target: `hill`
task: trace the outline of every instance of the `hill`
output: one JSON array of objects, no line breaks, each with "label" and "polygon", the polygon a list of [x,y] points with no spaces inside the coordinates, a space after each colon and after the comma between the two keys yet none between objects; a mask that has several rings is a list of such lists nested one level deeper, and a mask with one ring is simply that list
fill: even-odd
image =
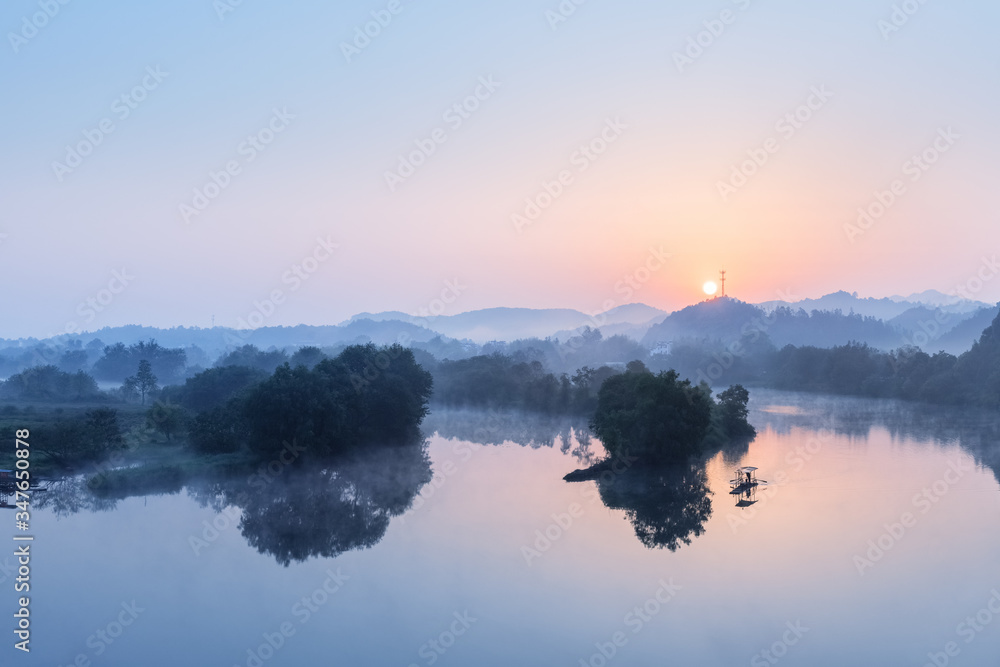
[{"label": "hill", "polygon": [[934,290],[928,290],[924,292],[913,294],[908,297],[864,298],[858,296],[857,292],[852,293],[840,291],[825,295],[817,299],[804,299],[796,302],[776,301],[763,302],[758,305],[765,310],[770,311],[783,306],[807,311],[840,311],[846,314],[853,313],[886,321],[892,320],[915,307],[924,307],[932,310],[939,308],[950,313],[971,313],[990,304],[953,297]]},{"label": "hill", "polygon": [[601,328],[610,327],[604,334],[609,335],[628,332],[635,326],[641,326],[656,318],[665,316],[667,312],[639,303],[623,305],[593,316],[573,309],[488,308],[452,315],[420,317],[394,312],[372,314],[366,313],[352,317],[344,325],[364,318],[374,321],[395,320],[417,324],[454,339],[469,340],[481,344],[493,341],[509,341],[527,338],[568,337],[583,327]]},{"label": "hill", "polygon": [[[250,343],[262,349],[308,346],[331,346],[371,342],[382,345],[406,340],[423,343],[439,337],[437,332],[409,323],[390,320],[378,322],[370,320],[358,320],[343,326],[320,326],[300,325],[293,327],[263,327],[251,330],[240,330],[226,327],[200,328],[177,327],[166,329],[134,325],[103,328],[97,331],[70,335],[66,334],[47,340],[54,343],[78,341],[84,346],[99,349],[104,346],[120,342],[129,345],[154,338],[161,346],[179,348],[196,347],[211,357],[218,356],[227,350]],[[14,340],[0,339],[0,349],[27,348],[40,342],[35,339],[22,339]]]},{"label": "hill", "polygon": [[651,327],[642,340],[643,344],[651,348],[657,345],[690,338],[720,340],[727,343],[746,337],[757,339],[766,334],[777,348],[786,345],[828,347],[845,344],[852,341],[863,342],[881,349],[893,349],[906,343],[895,328],[875,318],[835,311],[807,311],[780,307],[771,311],[728,297],[723,297],[706,301],[670,314],[662,322]]},{"label": "hill", "polygon": [[990,326],[995,318],[1000,314],[1000,307],[995,306],[980,309],[957,324],[930,344],[932,351],[942,350],[952,354],[959,354],[970,349],[974,343],[978,340],[984,329]]}]

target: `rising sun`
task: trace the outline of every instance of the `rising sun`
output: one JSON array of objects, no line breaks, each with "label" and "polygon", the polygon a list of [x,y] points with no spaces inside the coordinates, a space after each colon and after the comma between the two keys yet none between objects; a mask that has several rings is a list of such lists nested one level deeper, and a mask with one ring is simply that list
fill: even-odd
[{"label": "rising sun", "polygon": [[718,288],[715,282],[709,281],[703,284],[703,290],[706,295],[714,295],[717,291]]}]

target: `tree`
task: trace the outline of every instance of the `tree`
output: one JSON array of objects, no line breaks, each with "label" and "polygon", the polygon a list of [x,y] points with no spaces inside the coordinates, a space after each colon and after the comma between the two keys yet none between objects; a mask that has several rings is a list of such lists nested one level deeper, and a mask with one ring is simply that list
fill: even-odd
[{"label": "tree", "polygon": [[88,355],[86,351],[81,349],[71,349],[63,352],[59,359],[59,366],[61,370],[72,373],[83,370],[88,363]]},{"label": "tree", "polygon": [[288,358],[284,351],[279,350],[263,351],[251,344],[247,344],[220,357],[215,363],[215,367],[230,366],[242,366],[259,369],[267,373],[272,373],[281,365],[288,362]]},{"label": "tree", "polygon": [[634,360],[626,363],[626,373],[648,373],[649,371],[645,364],[640,360]]},{"label": "tree", "polygon": [[100,454],[104,454],[124,449],[125,445],[118,420],[118,414],[116,410],[108,408],[102,408],[86,412],[85,423],[90,447],[93,452]]},{"label": "tree", "polygon": [[312,368],[327,357],[320,348],[313,346],[305,346],[298,349],[292,356],[289,363],[293,366],[303,365],[309,368]]},{"label": "tree", "polygon": [[121,390],[123,399],[127,402],[131,401],[138,393],[138,380],[134,375],[125,379],[122,385]]},{"label": "tree", "polygon": [[567,374],[556,375],[547,371],[542,361],[536,357],[543,356],[534,348],[525,348],[515,352],[513,356],[497,351],[490,354],[455,360],[446,359],[434,364],[434,401],[449,406],[467,406],[519,409],[550,414],[556,412],[584,414],[592,414],[596,404],[597,392],[602,382],[619,371],[608,366],[602,366],[595,369],[585,366],[577,370],[572,378]]},{"label": "tree", "polygon": [[185,421],[183,408],[165,401],[158,401],[146,412],[147,424],[163,435],[169,441],[183,426]]},{"label": "tree", "polygon": [[214,408],[208,411],[200,413],[191,420],[189,428],[189,438],[196,449],[205,453],[228,453],[237,451],[240,447],[241,442],[246,436],[243,421],[240,417],[240,406],[237,400],[232,400],[229,405]]},{"label": "tree", "polygon": [[249,389],[245,396],[235,399],[240,406],[239,418],[248,430],[249,448],[262,457],[276,456],[286,442],[296,442],[312,454],[323,456],[342,453],[362,445],[397,442],[412,437],[426,413],[432,386],[431,376],[415,362],[411,351],[399,345],[380,348],[369,345],[346,347],[338,357],[320,362],[314,369],[286,364],[278,368],[272,377]]},{"label": "tree", "polygon": [[28,368],[0,383],[0,398],[15,400],[62,401],[92,400],[101,396],[96,383],[91,376],[81,371],[74,373],[66,373],[51,365]]},{"label": "tree", "polygon": [[204,412],[223,406],[234,397],[267,378],[268,374],[258,369],[242,366],[222,366],[208,369],[186,379],[184,385],[165,389],[163,393],[168,393],[175,401],[190,410]]},{"label": "tree", "polygon": [[671,370],[654,375],[650,373],[627,373],[614,376],[604,382],[598,394],[598,405],[590,426],[603,443],[611,458],[619,458],[631,455],[648,462],[679,462],[699,453],[710,424],[713,401],[703,388],[692,386],[688,380],[679,381],[677,372]]},{"label": "tree", "polygon": [[127,396],[136,393],[140,394],[141,404],[145,404],[145,397],[158,389],[157,378],[153,373],[149,360],[140,360],[136,374],[125,379],[122,388],[123,393]]},{"label": "tree", "polygon": [[186,351],[179,348],[164,348],[153,339],[128,346],[118,343],[104,348],[102,357],[95,362],[92,371],[95,377],[102,380],[123,381],[140,360],[148,360],[152,370],[167,384],[178,382],[182,378],[187,359]]},{"label": "tree", "polygon": [[587,325],[580,333],[580,337],[582,338],[584,344],[592,345],[601,341],[603,337],[602,332],[598,329],[594,329]]},{"label": "tree", "polygon": [[109,408],[101,408],[86,412],[83,419],[61,420],[51,425],[32,430],[33,439],[32,448],[46,455],[57,464],[67,468],[73,468],[82,464],[100,462],[107,458],[111,453],[125,449],[126,445],[119,424],[117,411]]},{"label": "tree", "polygon": [[730,387],[718,395],[718,403],[724,429],[728,437],[739,437],[756,435],[756,429],[747,421],[748,411],[747,406],[749,398],[749,392],[741,385],[737,384]]}]

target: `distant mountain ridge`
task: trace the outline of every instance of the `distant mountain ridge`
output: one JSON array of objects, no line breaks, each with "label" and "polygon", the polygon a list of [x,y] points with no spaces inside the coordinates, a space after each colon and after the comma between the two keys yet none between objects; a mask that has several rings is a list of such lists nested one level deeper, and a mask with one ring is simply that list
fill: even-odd
[{"label": "distant mountain ridge", "polygon": [[857,292],[851,293],[840,291],[828,294],[816,299],[807,299],[791,302],[776,300],[756,304],[766,310],[772,310],[778,307],[801,308],[807,312],[840,310],[846,314],[851,312],[888,321],[915,307],[940,308],[947,312],[970,313],[993,304],[952,297],[935,290],[928,290],[905,298],[896,296],[883,298],[859,297]]},{"label": "distant mountain ridge", "polygon": [[690,306],[668,316],[660,323],[651,327],[641,342],[649,348],[686,339],[715,339],[727,343],[755,341],[765,336],[778,348],[788,345],[802,346],[831,347],[854,341],[867,343],[882,350],[901,347],[905,343],[898,330],[881,320],[856,314],[826,311],[807,312],[783,307],[770,310],[729,297],[721,297]]},{"label": "distant mountain ridge", "polygon": [[[481,344],[494,340],[508,340],[551,337],[566,341],[583,327],[600,328],[604,336],[625,335],[639,341],[646,340],[651,329],[687,309],[712,303],[717,299],[710,299],[672,313],[640,303],[626,304],[593,316],[571,309],[489,308],[452,315],[431,316],[423,318],[395,311],[358,314],[343,323],[366,319],[377,321],[399,320],[427,328],[449,337]],[[770,301],[752,305],[767,315],[778,308],[787,308],[797,312],[801,310],[808,314],[817,311],[874,318],[887,324],[887,328],[876,336],[878,346],[895,344],[902,345],[928,320],[941,319],[933,336],[925,336],[931,340],[942,335],[984,308],[993,308],[992,304],[955,298],[934,290],[929,290],[906,297],[863,298],[854,293],[839,291],[814,299],[804,299],[796,302]],[[676,335],[712,335],[710,330],[701,330],[696,327],[683,333],[677,328]],[[971,346],[975,336],[956,335],[954,343]],[[659,337],[665,336],[665,330],[661,328]]]},{"label": "distant mountain ridge", "polygon": [[[997,305],[951,297],[931,289],[908,297],[863,298],[844,291],[794,302],[774,301],[752,304],[727,297],[707,300],[670,313],[643,303],[625,304],[593,316],[575,309],[489,308],[450,315],[419,317],[398,311],[360,313],[336,325],[304,325],[243,330],[221,327],[208,329],[193,327],[158,328],[135,325],[105,328],[98,331],[55,337],[55,342],[80,341],[81,345],[131,344],[153,338],[168,348],[197,346],[212,356],[248,343],[264,348],[293,348],[305,345],[330,346],[370,341],[381,345],[401,340],[450,346],[451,350],[470,349],[492,342],[546,337],[565,342],[586,327],[600,330],[605,338],[622,334],[650,348],[682,338],[733,339],[747,329],[758,329],[779,346],[786,344],[822,346],[838,345],[852,340],[888,350],[914,344],[931,353],[941,349],[956,354],[969,349],[997,314]],[[38,339],[0,340],[0,348],[36,346]],[[783,315],[771,323],[777,311]],[[755,319],[767,326],[753,325]]]},{"label": "distant mountain ridge", "polygon": [[[423,343],[440,337],[439,333],[413,324],[392,320],[377,322],[370,320],[360,320],[343,326],[329,325],[299,325],[291,327],[262,327],[255,329],[176,327],[168,329],[135,325],[103,328],[97,331],[70,335],[66,334],[48,340],[79,341],[84,348],[97,342],[105,346],[120,342],[129,345],[153,338],[164,347],[183,347],[196,346],[208,354],[214,356],[243,345],[251,344],[263,349],[308,346],[331,346],[341,344],[363,343],[390,344],[403,340]],[[39,341],[32,339],[6,340],[0,338],[0,347],[26,347]]]},{"label": "distant mountain ridge", "polygon": [[955,297],[954,295],[949,295],[933,289],[929,289],[922,292],[912,294],[906,297],[896,295],[888,297],[890,300],[939,307],[957,305],[967,310],[990,305],[982,302]]},{"label": "distant mountain ridge", "polygon": [[[998,307],[986,307],[970,312],[964,310],[966,304],[950,312],[942,308],[898,302],[892,312],[905,308],[891,319],[887,320],[850,309],[817,309],[793,308],[803,302],[788,305],[781,302],[769,302],[767,308],[726,297],[708,300],[672,313],[648,330],[641,342],[649,348],[687,338],[715,339],[730,342],[749,335],[756,339],[765,333],[778,348],[789,344],[797,346],[830,347],[855,342],[866,343],[879,349],[890,350],[912,345],[931,353],[941,350],[956,354],[969,349],[998,311]],[[842,305],[864,301],[846,293],[836,293],[826,300],[827,304]],[[880,306],[885,306],[884,300],[873,300]]]},{"label": "distant mountain ridge", "polygon": [[990,326],[1000,313],[1000,306],[993,306],[981,309],[956,323],[954,327],[945,330],[943,334],[933,340],[932,348],[936,350],[940,349],[955,355],[970,349],[973,343],[978,340],[985,329]]},{"label": "distant mountain ridge", "polygon": [[636,326],[641,326],[656,318],[666,316],[667,312],[639,303],[623,305],[593,316],[571,309],[489,308],[452,315],[419,317],[393,311],[375,314],[365,313],[354,316],[341,325],[362,320],[385,321],[393,319],[426,327],[451,338],[469,340],[481,344],[496,340],[511,340],[527,338],[543,338],[571,333],[583,327],[600,328],[605,335],[614,335],[604,331],[605,327],[617,328],[624,332]]}]

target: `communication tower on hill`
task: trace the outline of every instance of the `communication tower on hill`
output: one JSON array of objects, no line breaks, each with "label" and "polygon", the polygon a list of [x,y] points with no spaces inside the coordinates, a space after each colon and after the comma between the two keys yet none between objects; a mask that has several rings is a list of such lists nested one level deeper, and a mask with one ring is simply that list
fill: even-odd
[{"label": "communication tower on hill", "polygon": [[721,285],[720,292],[720,297],[725,297],[725,281],[726,271],[721,269],[720,274],[720,281]]}]

